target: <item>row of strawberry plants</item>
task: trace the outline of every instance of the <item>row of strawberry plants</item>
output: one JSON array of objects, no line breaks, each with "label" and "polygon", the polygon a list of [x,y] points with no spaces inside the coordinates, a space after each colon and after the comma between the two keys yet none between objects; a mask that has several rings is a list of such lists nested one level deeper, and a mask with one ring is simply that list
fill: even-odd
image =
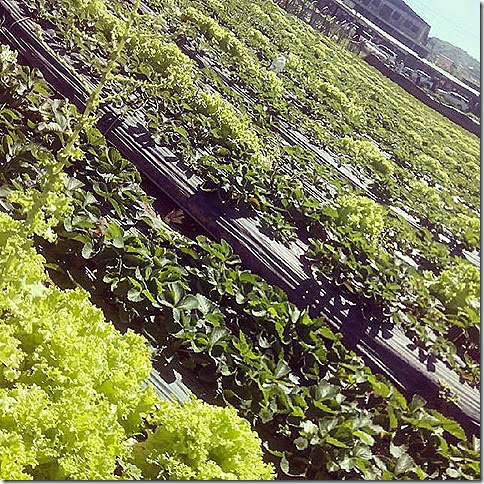
[{"label": "row of strawberry plants", "polygon": [[[371,308],[384,308],[385,312],[395,313],[392,320],[406,325],[421,344],[433,354],[442,356],[470,380],[478,378],[478,366],[471,359],[479,360],[479,326],[478,302],[479,296],[479,273],[476,268],[462,260],[451,261],[443,245],[425,239],[424,244],[416,238],[413,231],[403,229],[402,224],[393,225],[388,214],[382,217],[384,213],[379,206],[361,197],[342,199],[337,210],[328,207],[325,211],[340,223],[326,231],[317,226],[311,233],[315,238],[311,256],[317,263],[317,269],[328,276],[345,279],[352,292],[364,294]],[[394,258],[385,253],[375,253],[376,247],[387,234],[391,234],[389,238],[400,251],[413,256],[421,266],[431,268],[438,275],[436,279],[432,277],[417,277],[414,271],[403,264],[404,271],[395,266]],[[205,35],[218,35],[220,39],[225,39],[212,22],[207,24],[200,20],[201,14],[197,12],[197,24]],[[426,254],[433,256],[431,260],[417,259],[416,255],[419,251],[417,244],[426,246]],[[449,339],[457,343],[458,358],[466,362],[464,366],[455,363],[456,349]],[[372,227],[375,220],[387,222],[384,230],[378,230],[380,223]],[[361,229],[357,230],[363,215],[372,222],[362,224]],[[182,23],[182,35],[187,35],[187,27]],[[402,302],[407,309],[403,315],[401,311]],[[196,16],[188,7],[190,18]],[[356,204],[360,205],[359,209],[350,210]],[[402,298],[402,287],[406,288]],[[181,15],[184,21],[187,15]],[[368,244],[368,235],[372,239]]]},{"label": "row of strawberry plants", "polygon": [[[387,110],[386,99],[379,103],[377,112],[372,105],[365,109],[365,102],[355,103],[355,92],[350,96],[337,89],[348,85],[348,79],[338,80],[346,73],[331,73],[332,84],[324,80],[325,88],[314,93],[306,91],[310,86],[313,91],[322,82],[313,76],[313,72],[328,71],[328,52],[324,57],[319,47],[317,57],[311,52],[310,65],[311,73],[301,70],[301,64],[309,60],[300,58],[299,51],[293,46],[286,74],[282,75],[286,90],[285,97],[287,101],[289,92],[297,102],[296,106],[284,101],[270,83],[262,83],[259,76],[250,75],[254,71],[267,72],[267,66],[277,53],[278,42],[284,42],[286,29],[279,24],[272,27],[279,35],[274,43],[265,42],[259,38],[261,34],[254,26],[261,22],[259,13],[260,6],[238,4],[231,9],[209,1],[206,14],[199,10],[195,11],[189,2],[177,2],[183,6],[182,13],[170,21],[170,29],[175,37],[186,36],[195,39],[204,52],[212,55],[216,61],[228,67],[232,75],[259,96],[258,102],[270,105],[273,110],[284,115],[290,114],[291,119],[298,124],[309,125],[311,136],[318,138],[335,151],[349,155],[349,159],[359,167],[363,166],[372,179],[384,184],[392,203],[400,204],[406,201],[405,208],[424,220],[433,220],[437,227],[443,222],[448,223],[449,214],[442,218],[442,213],[451,210],[452,230],[465,237],[474,248],[478,245],[475,213],[453,197],[462,195],[462,185],[455,186],[453,178],[449,179],[446,171],[451,167],[458,178],[463,181],[456,166],[441,149],[439,157],[444,159],[445,164],[431,157],[422,140],[413,149],[414,156],[400,160],[402,150],[395,146],[384,146],[385,150],[393,154],[397,164],[387,160],[367,138],[368,134],[381,142],[382,132],[378,136],[363,123],[365,130],[354,139],[350,136],[361,128],[361,117]],[[474,169],[478,145],[474,142],[469,154],[469,170]],[[335,118],[322,129],[313,120],[327,117],[329,113]],[[411,136],[405,131],[401,136],[408,145],[415,137],[415,132]],[[364,64],[347,57],[349,64],[365,69]],[[478,206],[478,198],[474,189],[474,211]],[[427,194],[424,204],[419,199],[421,191]],[[469,179],[464,177],[467,189],[472,189]],[[465,224],[472,220],[475,226],[471,230]],[[222,26],[211,17],[210,13],[221,20]],[[264,26],[268,29],[267,18],[263,17]],[[347,52],[341,51],[340,55],[348,57]],[[414,101],[415,109],[419,108],[418,102]],[[457,156],[457,150],[452,150],[452,155]],[[237,41],[237,50],[231,47]],[[207,42],[200,42],[200,38],[205,38]],[[257,62],[255,51],[261,62]],[[461,218],[465,212],[468,218]],[[158,5],[162,2],[149,2]],[[275,95],[269,96],[272,89]],[[284,43],[278,47],[284,49]],[[474,149],[474,161],[471,154]],[[227,23],[230,28],[223,28]]]},{"label": "row of strawberry plants", "polygon": [[[358,145],[356,149],[357,149],[358,154],[359,158],[365,158],[361,153],[366,150],[367,152],[369,148],[373,148],[374,149],[369,151],[373,152],[374,150],[376,154],[377,152],[378,154],[378,150],[372,146],[369,145],[365,147]],[[223,172],[227,165],[226,163],[216,163],[212,164],[215,165],[215,171]],[[155,118],[152,123],[154,125],[158,124],[156,119],[156,115],[153,115],[153,118]],[[178,129],[178,132],[184,131],[186,134],[186,131],[183,127],[182,129]],[[222,150],[221,152],[220,150],[216,153],[219,154],[225,152]],[[224,179],[223,181],[226,185],[228,181],[228,180]],[[372,157],[372,153],[371,152],[368,156],[371,158]],[[267,84],[271,86],[273,85],[269,82],[265,84]],[[263,138],[265,142],[269,136],[265,137],[267,138]],[[264,202],[259,201],[259,204],[264,203]],[[182,141],[187,142],[186,138]],[[379,163],[383,161],[380,159],[381,160],[377,162]],[[232,180],[232,184],[234,184],[234,180]],[[259,85],[262,83],[260,82],[257,84]],[[261,76],[265,79],[264,75]],[[146,69],[146,65],[145,67],[142,69]],[[191,139],[187,141],[191,142]],[[418,191],[419,190],[416,190],[416,194]],[[220,184],[220,182],[222,181],[218,180]],[[382,157],[380,154],[380,156],[381,159]],[[265,71],[266,73],[267,75],[267,71]],[[261,159],[259,158],[258,158],[259,160]],[[210,175],[210,173],[207,174]],[[234,185],[233,188],[235,188]],[[396,197],[397,199],[399,198],[397,197]],[[161,125],[161,120],[160,123]],[[197,136],[192,136],[195,137]],[[202,162],[203,164],[203,159]]]},{"label": "row of strawberry plants", "polygon": [[[455,350],[452,344],[447,343],[448,337],[464,339],[469,344],[463,344],[460,348],[460,356],[467,359],[473,369],[469,374],[477,375],[478,371],[469,356],[476,358],[479,337],[478,324],[479,317],[475,307],[478,297],[478,271],[468,264],[457,261],[457,267],[463,269],[457,272],[456,285],[464,285],[462,303],[459,308],[449,306],[443,297],[433,298],[436,294],[435,287],[442,287],[431,279],[416,277],[411,269],[402,271],[396,267],[391,256],[375,253],[375,242],[380,242],[380,238],[390,238],[390,244],[415,258],[423,244],[415,236],[411,230],[399,230],[390,221],[380,233],[369,232],[362,229],[356,231],[357,221],[351,224],[345,223],[352,218],[360,219],[362,214],[354,213],[344,205],[343,216],[339,212],[335,217],[340,223],[343,218],[346,226],[342,232],[337,226],[339,243],[349,255],[325,245],[320,239],[315,241],[316,259],[322,259],[325,263],[318,265],[327,273],[334,276],[340,276],[342,272],[352,283],[353,292],[363,293],[371,301],[370,306],[385,307],[387,311],[396,312],[402,303],[408,308],[404,316],[406,324],[410,326],[412,331],[416,330],[418,339],[431,348],[433,353],[439,354],[452,361],[454,357]],[[243,51],[240,41],[236,43],[236,37],[218,26],[215,21],[188,7],[181,15],[181,28],[184,34],[187,32],[186,19],[195,18],[195,24],[202,29],[201,33],[210,36],[210,49],[213,50],[217,39],[223,51],[230,50],[232,44],[238,45],[234,52],[230,51],[231,66],[242,58],[238,72],[248,71],[249,75],[244,78],[255,79],[250,75],[251,69],[247,62],[250,52]],[[423,251],[434,256],[432,260],[423,261],[425,266],[432,269],[436,272],[447,269],[455,264],[449,260],[442,245],[430,243]],[[329,237],[316,228],[315,232],[328,242],[328,238],[335,238],[330,224]],[[377,205],[369,204],[375,212],[372,220],[377,219],[382,213]],[[407,286],[409,295],[402,296],[400,286]],[[368,244],[364,237],[371,234],[376,240]],[[353,204],[366,200],[363,198],[349,199]],[[260,87],[261,83],[256,78],[250,85]],[[372,266],[372,259],[378,268],[376,276]],[[362,239],[360,244],[354,244],[354,238]],[[231,10],[224,7],[224,11],[230,17]],[[408,247],[402,240],[408,243],[411,239],[413,247]],[[399,321],[402,314],[397,314],[394,320]],[[343,267],[341,272],[337,272],[338,265]],[[466,285],[464,279],[470,280],[470,284]],[[429,290],[425,285],[432,286],[433,290]],[[435,264],[435,255],[440,258]],[[434,329],[438,335],[435,341]],[[348,205],[347,200],[343,200],[343,204]],[[388,252],[393,255],[393,247]],[[449,273],[444,271],[443,278]],[[468,317],[463,317],[463,313],[467,313]],[[369,146],[377,153],[375,147]],[[227,37],[233,41],[228,43]],[[245,52],[245,58],[240,52]]]},{"label": "row of strawberry plants", "polygon": [[[48,243],[38,239],[50,261],[51,269],[64,266],[65,273],[82,283],[115,311],[109,313],[116,319],[144,323],[156,336],[164,357],[177,359],[195,372],[203,382],[215,382],[215,397],[233,404],[259,431],[268,455],[277,464],[280,476],[297,475],[313,478],[377,478],[474,477],[479,471],[477,443],[466,444],[467,437],[456,423],[435,411],[427,409],[419,396],[409,402],[385,380],[372,374],[359,358],[345,349],[338,336],[332,333],[322,320],[314,320],[291,304],[283,292],[270,286],[257,276],[241,269],[239,261],[225,242],[218,244],[203,238],[191,241],[170,229],[150,210],[149,200],[139,188],[139,175],[132,165],[106,146],[100,132],[87,125],[74,149],[78,156],[67,169],[65,188],[72,208],[70,212],[63,205],[64,223],[53,232],[43,229],[40,234],[56,241]],[[13,169],[3,181],[4,207],[22,219],[21,200],[12,194],[26,189],[37,190],[45,170],[34,154],[56,152],[72,128],[75,110],[64,103],[53,101],[42,103],[39,117],[39,106],[32,102],[36,92],[47,93],[46,86],[27,70],[22,70],[11,82],[3,84],[2,96],[15,106],[2,125],[2,130],[15,140],[15,150],[2,154],[3,164]],[[148,454],[150,466],[160,459],[151,445],[142,445],[136,462],[141,462]],[[157,430],[152,439],[160,445],[167,443]],[[197,451],[197,443],[190,442],[190,452]]]},{"label": "row of strawberry plants", "polygon": [[[235,167],[229,162],[238,152],[220,146],[213,151],[219,154],[215,160],[213,156],[195,160],[206,167],[205,176],[229,190],[237,186],[241,196],[254,200],[260,206],[264,200],[271,216],[281,217],[280,211],[284,211],[300,224],[311,227],[310,232],[315,238],[311,255],[317,266],[317,270],[335,279],[347,278],[350,291],[358,295],[367,306],[381,308],[375,315],[381,319],[386,317],[403,326],[415,342],[435,354],[439,355],[471,382],[478,382],[478,361],[479,316],[475,307],[476,293],[476,272],[470,264],[457,260],[457,267],[463,267],[455,279],[455,285],[463,287],[458,298],[462,301],[457,305],[438,290],[440,273],[444,279],[449,269],[455,265],[444,246],[429,240],[428,231],[423,230],[416,234],[404,220],[395,218],[375,204],[366,203],[367,208],[363,210],[354,205],[366,199],[359,197],[339,197],[335,203],[330,202],[331,192],[325,203],[321,204],[306,195],[299,181],[260,166],[261,155],[248,163],[237,162]],[[368,215],[374,211],[373,219],[386,222],[373,235],[375,240],[368,242],[367,225],[359,225],[362,214]],[[398,263],[397,251],[415,259],[423,266],[434,271],[423,276],[405,263]],[[98,2],[94,13],[105,23],[114,22],[117,17],[108,14],[105,6]],[[185,130],[185,141],[191,143],[192,136],[207,140],[199,130],[203,120],[199,117],[194,119],[199,131],[190,130],[190,134],[181,126],[178,131]],[[164,96],[166,81],[155,89],[151,85],[146,88],[145,96]],[[153,63],[150,55],[144,54],[144,62],[137,72],[145,71]],[[335,182],[334,174],[320,173],[330,182]],[[406,290],[402,295],[402,281],[406,281]],[[98,43],[102,45],[103,34],[98,34]],[[468,284],[464,282],[466,272],[470,274]],[[356,219],[355,223],[347,223],[350,218]],[[223,130],[218,135],[228,136]],[[186,128],[195,124],[187,122]],[[58,18],[69,18],[65,15]]]}]

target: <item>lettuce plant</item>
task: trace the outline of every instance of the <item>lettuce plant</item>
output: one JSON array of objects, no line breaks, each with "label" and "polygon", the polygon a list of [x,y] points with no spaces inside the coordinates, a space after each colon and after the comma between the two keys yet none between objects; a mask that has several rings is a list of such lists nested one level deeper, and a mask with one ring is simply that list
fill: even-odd
[{"label": "lettuce plant", "polygon": [[238,417],[234,407],[213,407],[199,400],[194,399],[184,405],[163,401],[158,412],[151,419],[151,423],[157,426],[149,430],[147,439],[136,444],[133,451],[133,460],[136,466],[141,469],[145,478],[161,480],[267,480],[273,478],[272,466],[263,463],[262,458],[261,441],[251,430],[248,422]]}]

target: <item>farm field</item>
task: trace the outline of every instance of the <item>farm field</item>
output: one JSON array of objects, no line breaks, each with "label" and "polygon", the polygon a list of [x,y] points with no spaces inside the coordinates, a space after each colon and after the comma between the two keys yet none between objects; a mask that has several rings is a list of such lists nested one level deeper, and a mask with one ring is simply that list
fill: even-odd
[{"label": "farm field", "polygon": [[[416,395],[403,395],[387,378],[369,370],[363,355],[355,355],[324,318],[294,304],[283,291],[246,268],[231,246],[199,228],[190,230],[178,210],[160,218],[141,186],[144,174],[106,142],[96,125],[101,107],[108,106],[120,118],[133,116],[148,129],[155,144],[167,148],[202,180],[202,191],[215,193],[222,203],[255,213],[265,234],[290,249],[298,239],[307,245],[303,255],[318,282],[333,286],[356,305],[373,325],[403,332],[428,362],[439,361],[468,388],[480,387],[480,273],[476,264],[480,248],[479,139],[419,103],[366,64],[269,1],[237,2],[140,1],[135,12],[130,2],[94,0],[24,0],[21,7],[40,26],[39,38],[93,93],[84,116],[47,86],[36,71],[21,66],[13,51],[3,46],[0,57],[0,136],[0,205],[3,212],[2,263],[3,281],[2,343],[10,352],[1,388],[8,403],[41,386],[42,398],[52,400],[52,419],[58,419],[64,404],[58,395],[62,388],[89,386],[95,408],[120,407],[115,438],[99,431],[99,439],[115,439],[109,461],[92,463],[90,470],[59,460],[68,444],[74,460],[76,441],[52,444],[43,436],[57,427],[36,427],[34,441],[11,423],[17,408],[7,403],[1,421],[0,469],[2,478],[88,478],[130,477],[194,479],[301,478],[314,479],[373,479],[480,478],[478,438]],[[165,468],[138,468],[140,460],[129,456],[126,447],[146,449],[135,429],[161,427],[162,421],[137,403],[151,364],[145,342],[133,330],[149,339],[160,362],[175,362],[197,379],[196,392],[216,407],[199,404],[168,410],[211,414],[230,404],[247,423],[226,412],[225,428],[206,434],[208,447],[233,425],[250,440],[244,456],[223,462],[191,441],[182,455],[149,456]],[[116,355],[125,369],[144,361],[128,388],[111,371],[102,376],[105,386],[63,375],[56,362],[68,350],[52,347],[60,356],[35,363],[22,362],[27,344],[43,347],[42,340],[27,341],[18,321],[29,316],[12,295],[16,291],[43,315],[42,335],[66,330],[52,326],[41,304],[43,290],[56,292],[56,299],[90,298],[124,335],[110,328],[111,338],[130,341]],[[37,261],[31,280],[21,281],[23,258],[12,255],[9,234]],[[269,69],[272,60],[283,51],[290,56],[285,70],[277,75]],[[126,411],[141,413],[137,427],[126,425]],[[441,399],[459,400],[443,383]],[[102,443],[81,443],[93,456]],[[180,464],[192,450],[201,458]],[[91,322],[94,332],[99,331],[99,310]],[[265,463],[261,459],[255,431],[261,440]],[[115,420],[99,416],[111,429]],[[80,331],[89,334],[89,319]],[[244,460],[260,463],[249,469]]]}]

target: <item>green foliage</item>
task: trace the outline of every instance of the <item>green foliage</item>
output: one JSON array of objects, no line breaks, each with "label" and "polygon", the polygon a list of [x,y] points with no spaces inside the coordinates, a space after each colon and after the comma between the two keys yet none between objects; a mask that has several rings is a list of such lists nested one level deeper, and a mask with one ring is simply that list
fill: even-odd
[{"label": "green foliage", "polygon": [[125,433],[138,429],[133,420],[140,404],[150,392],[142,389],[141,383],[148,377],[151,366],[150,353],[143,339],[130,331],[123,336],[104,320],[102,313],[91,304],[86,293],[78,289],[63,291],[52,285],[43,270],[43,260],[22,236],[22,224],[0,212],[0,260],[4,260],[14,246],[17,254],[7,273],[0,278],[0,298],[2,363],[0,369],[0,418],[2,437],[0,451],[0,467],[2,479],[108,479],[113,477],[117,458],[125,453]]},{"label": "green foliage", "polygon": [[459,234],[462,238],[464,242],[468,244],[471,247],[480,247],[480,219],[476,216],[470,216],[463,214],[458,214],[460,224],[459,229]]},{"label": "green foliage", "polygon": [[448,308],[452,311],[456,312],[463,310],[467,307],[479,308],[480,288],[480,272],[478,268],[464,260],[459,260],[454,266],[442,272],[437,279],[431,286],[431,290],[442,302]]},{"label": "green foliage", "polygon": [[[70,199],[64,192],[66,180],[63,174],[57,174],[50,184],[43,183],[43,188],[48,190],[44,193],[35,188],[20,189],[11,191],[8,196],[8,201],[13,204],[19,206],[19,212],[23,214],[29,223],[31,233],[38,235],[50,241],[54,241],[56,237],[53,228],[61,222],[65,216],[72,212],[73,207],[70,203]],[[35,210],[36,204],[42,196],[42,210]]]},{"label": "green foliage", "polygon": [[[56,239],[52,228],[67,214],[73,209],[64,191],[65,176],[57,171],[55,156],[44,146],[61,141],[69,134],[72,120],[72,113],[66,102],[56,101],[52,102],[44,97],[46,90],[45,85],[40,82],[35,71],[19,71],[16,64],[17,54],[3,45],[0,50],[0,70],[2,74],[0,81],[1,97],[5,103],[0,113],[0,122],[2,137],[0,152],[6,173],[16,170],[18,164],[23,157],[35,161],[35,170],[40,171],[43,175],[38,185],[24,187],[18,180],[6,193],[8,202],[18,207],[18,211],[25,217],[30,233],[42,236],[50,240]],[[33,129],[44,144],[34,143],[24,134],[27,129]],[[24,115],[28,104],[37,104],[28,117]],[[42,212],[36,209],[43,205]],[[9,128],[7,133],[3,132],[5,128]],[[48,190],[42,189],[48,185]],[[23,124],[16,124],[22,120]],[[53,174],[52,180],[48,178]]]},{"label": "green foliage", "polygon": [[[453,366],[452,354],[469,346],[469,334],[455,346],[446,340],[448,323],[466,324],[449,318],[441,301],[430,294],[426,279],[411,266],[420,264],[440,272],[453,264],[447,248],[432,239],[448,225],[455,236],[462,236],[460,213],[474,218],[479,194],[469,181],[477,168],[478,143],[411,101],[347,53],[267,1],[222,2],[214,0],[198,1],[196,13],[190,1],[152,1],[135,23],[123,57],[123,70],[109,81],[105,91],[125,108],[143,114],[157,141],[169,144],[206,182],[207,186],[259,210],[274,234],[285,238],[301,228],[312,234],[316,269],[340,281],[343,275],[349,292],[359,295],[366,308],[377,308],[377,318],[388,310],[396,322],[412,329],[415,341],[426,349],[443,348],[440,353]],[[151,322],[164,356],[173,357],[216,387],[218,392],[258,429],[281,477],[418,479],[457,475],[467,478],[479,475],[477,446],[466,443],[461,429],[447,418],[426,409],[418,400],[409,404],[390,384],[374,376],[357,356],[348,351],[324,323],[295,308],[283,293],[242,268],[227,243],[215,244],[201,237],[195,243],[177,235],[151,213],[137,184],[139,176],[118,154],[105,148],[98,132],[90,127],[78,151],[86,158],[71,170],[68,182],[77,209],[66,218],[57,249],[59,264],[104,300],[108,294],[111,310],[124,322]],[[39,10],[98,73],[102,71],[117,36],[124,32],[129,8],[124,2],[85,1],[71,2],[50,0]],[[339,169],[315,160],[314,152],[285,145],[283,129],[290,122],[316,142],[337,152],[352,176],[361,175],[373,198],[392,204],[416,217],[426,228],[415,229],[401,217],[391,216],[351,187]],[[227,69],[209,73],[196,67],[166,33]],[[291,52],[287,70],[280,77],[266,71],[275,54],[286,49]],[[29,182],[37,179],[28,162],[17,169]],[[171,461],[180,472],[180,453],[174,457],[160,456],[153,450],[152,459]],[[103,276],[103,283],[88,278],[86,264]],[[379,251],[362,234],[379,236]],[[4,179],[7,187],[23,180],[11,174]],[[15,121],[4,115],[1,127],[6,131]],[[459,367],[476,385],[479,376]],[[270,96],[271,89],[283,86],[282,96]],[[449,433],[461,442],[450,446]],[[465,241],[471,245],[478,239],[469,235]],[[15,365],[17,351],[8,356]],[[6,333],[9,347],[16,347]],[[444,182],[442,191],[434,184]]]},{"label": "green foliage", "polygon": [[347,152],[356,159],[358,163],[365,167],[369,166],[375,170],[377,175],[379,174],[385,177],[389,177],[392,173],[394,169],[391,161],[387,160],[374,144],[367,140],[355,140],[346,136],[341,142]]},{"label": "green foliage", "polygon": [[163,402],[156,414],[150,418],[150,424],[155,426],[153,431],[148,430],[147,439],[135,445],[133,451],[133,461],[142,471],[145,478],[163,480],[268,480],[273,478],[271,466],[262,463],[261,443],[251,430],[248,423],[238,417],[236,411],[232,408],[213,407],[198,400],[192,400],[182,405],[174,403]]},{"label": "green foliage", "polygon": [[382,206],[363,196],[345,195],[338,199],[338,215],[335,221],[344,230],[351,232],[358,233],[360,237],[364,238],[371,244],[378,245],[382,236],[384,225],[385,212]]},{"label": "green foliage", "polygon": [[[21,224],[4,213],[0,213],[0,263],[16,250],[16,256],[7,273],[0,280],[0,347],[2,351],[0,362],[0,475],[2,479],[15,480],[33,479],[38,480],[113,480],[118,465],[133,460],[142,468],[128,467],[130,477],[192,479],[271,479],[271,468],[262,462],[260,442],[251,430],[249,424],[238,417],[235,410],[213,407],[195,400],[184,406],[159,401],[150,388],[143,385],[151,369],[150,353],[145,339],[129,330],[122,336],[90,302],[87,293],[80,289],[62,291],[52,284],[44,272],[43,260],[23,237]],[[150,435],[146,441],[135,443],[127,438],[140,432],[145,426],[143,419],[150,413]],[[148,466],[142,454],[149,450],[146,460],[153,464]]]}]

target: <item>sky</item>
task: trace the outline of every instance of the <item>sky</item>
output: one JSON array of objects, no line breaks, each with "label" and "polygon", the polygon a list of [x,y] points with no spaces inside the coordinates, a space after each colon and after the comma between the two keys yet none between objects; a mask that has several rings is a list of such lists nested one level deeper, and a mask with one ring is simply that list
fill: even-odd
[{"label": "sky", "polygon": [[473,57],[478,60],[480,59],[480,0],[404,0],[408,5],[429,24],[431,25],[430,36],[439,38],[447,41],[465,50]]}]

